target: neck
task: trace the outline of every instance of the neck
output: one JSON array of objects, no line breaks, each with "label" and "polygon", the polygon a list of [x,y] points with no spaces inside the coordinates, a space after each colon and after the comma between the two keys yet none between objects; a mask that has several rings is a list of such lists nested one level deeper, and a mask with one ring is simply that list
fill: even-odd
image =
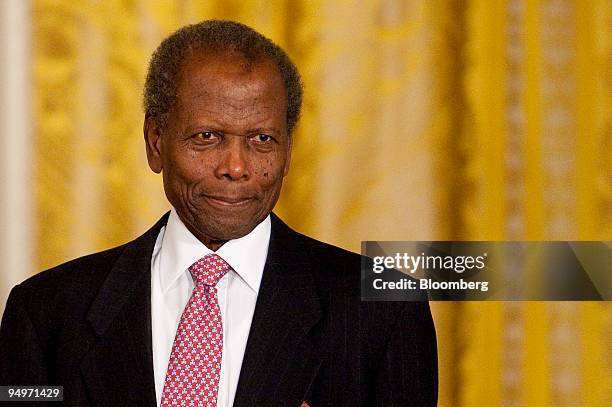
[{"label": "neck", "polygon": [[214,239],[207,237],[200,233],[188,223],[184,223],[187,228],[200,242],[213,251],[217,251],[221,246],[225,244],[228,240],[224,240]]},{"label": "neck", "polygon": [[182,222],[185,226],[200,242],[213,251],[217,251],[220,247],[224,245],[228,240],[224,240],[211,238],[203,234],[188,221],[181,216],[177,210],[177,213]]},{"label": "neck", "polygon": [[199,237],[195,234],[194,234],[204,245],[213,251],[217,251],[221,246],[227,242],[228,241],[205,239]]}]

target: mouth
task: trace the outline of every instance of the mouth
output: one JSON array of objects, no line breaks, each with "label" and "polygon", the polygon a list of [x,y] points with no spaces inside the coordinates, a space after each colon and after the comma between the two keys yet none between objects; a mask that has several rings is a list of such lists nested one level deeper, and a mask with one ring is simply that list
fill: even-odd
[{"label": "mouth", "polygon": [[227,208],[236,207],[240,207],[246,205],[255,198],[249,197],[236,197],[214,196],[204,195],[205,199],[214,206]]}]

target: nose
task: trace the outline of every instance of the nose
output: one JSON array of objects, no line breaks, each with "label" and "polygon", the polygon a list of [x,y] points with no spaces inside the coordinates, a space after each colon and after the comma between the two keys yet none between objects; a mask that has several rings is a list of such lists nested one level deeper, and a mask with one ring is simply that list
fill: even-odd
[{"label": "nose", "polygon": [[231,140],[228,141],[221,152],[221,158],[216,169],[216,176],[219,178],[226,178],[232,180],[248,179],[250,176],[246,155],[247,153],[241,137],[236,137]]}]

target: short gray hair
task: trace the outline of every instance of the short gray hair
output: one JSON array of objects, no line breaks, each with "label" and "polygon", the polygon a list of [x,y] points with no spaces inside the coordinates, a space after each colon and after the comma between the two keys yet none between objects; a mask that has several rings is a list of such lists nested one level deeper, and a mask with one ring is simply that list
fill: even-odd
[{"label": "short gray hair", "polygon": [[149,66],[144,88],[143,103],[146,115],[153,118],[161,128],[166,126],[168,113],[176,102],[177,96],[177,90],[183,60],[190,50],[201,50],[235,52],[240,54],[249,61],[268,59],[275,63],[283,80],[287,95],[287,127],[290,135],[299,119],[302,103],[303,87],[299,73],[295,65],[284,51],[272,41],[248,26],[237,22],[220,20],[208,20],[196,24],[185,26],[163,40],[152,56]]}]

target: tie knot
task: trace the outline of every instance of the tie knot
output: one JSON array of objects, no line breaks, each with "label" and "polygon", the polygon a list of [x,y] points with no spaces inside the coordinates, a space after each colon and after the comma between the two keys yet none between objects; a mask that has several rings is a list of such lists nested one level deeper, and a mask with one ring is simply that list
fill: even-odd
[{"label": "tie knot", "polygon": [[213,253],[206,256],[196,261],[193,265],[188,268],[194,280],[196,287],[204,285],[215,286],[218,282],[231,268],[229,264],[219,256]]}]

